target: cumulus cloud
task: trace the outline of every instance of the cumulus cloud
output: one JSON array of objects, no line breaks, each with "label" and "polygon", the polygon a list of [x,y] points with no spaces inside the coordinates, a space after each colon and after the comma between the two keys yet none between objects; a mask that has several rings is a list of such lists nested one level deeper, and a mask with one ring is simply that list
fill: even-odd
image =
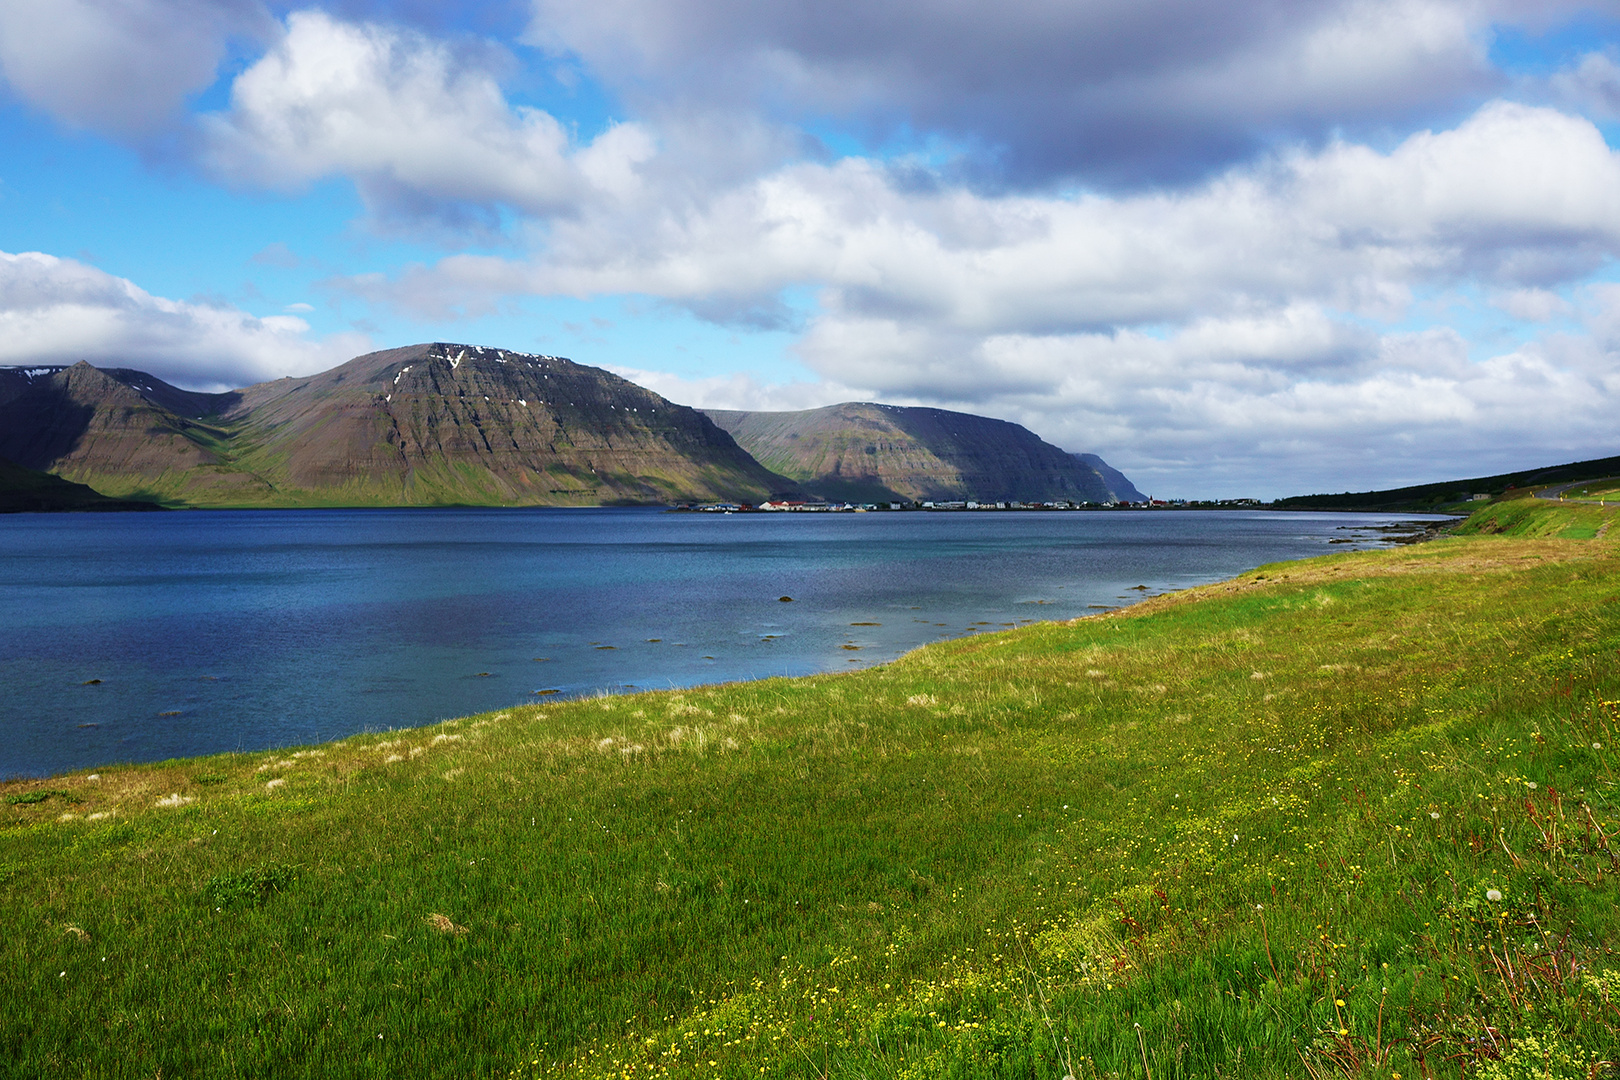
[{"label": "cumulus cloud", "polygon": [[1568,301],[1556,293],[1547,289],[1525,288],[1501,293],[1492,298],[1491,305],[1513,318],[1529,322],[1540,323],[1571,314],[1574,308]]},{"label": "cumulus cloud", "polygon": [[973,388],[953,401],[947,386],[931,403],[1012,418],[1067,449],[1098,451],[1141,485],[1162,495],[1276,496],[1310,490],[1347,490],[1498,472],[1606,453],[1613,444],[1611,415],[1620,392],[1615,354],[1585,342],[1543,340],[1479,361],[1470,361],[1468,343],[1451,328],[1363,335],[1350,362],[1290,373],[1265,357],[1209,356],[1208,339],[1251,334],[1255,328],[1204,324],[1162,338],[1141,333],[1000,336],[976,343],[985,366],[1026,372],[1026,386],[1008,385],[985,396]]},{"label": "cumulus cloud", "polygon": [[647,109],[764,109],[791,121],[834,115],[861,125],[877,140],[899,130],[940,133],[996,157],[1014,183],[1078,176],[1107,183],[1189,179],[1239,160],[1280,137],[1316,140],[1338,131],[1373,130],[1466,108],[1503,81],[1488,61],[1493,25],[1546,21],[1581,5],[1499,0],[1272,0],[1235,5],[1185,0],[1107,0],[1077,5],[1028,0],[940,5],[929,0],[833,0],[815,5],[753,3],[748,0],[611,0],[585,5],[562,0],[536,0],[530,39],[561,54],[573,55]]},{"label": "cumulus cloud", "polygon": [[218,175],[242,183],[294,190],[331,175],[350,177],[373,212],[400,217],[477,217],[490,222],[497,207],[508,206],[530,215],[567,213],[583,200],[633,195],[639,183],[635,168],[653,153],[652,138],[641,125],[614,124],[585,146],[575,146],[564,126],[544,110],[510,106],[493,74],[472,55],[460,55],[447,45],[406,29],[342,22],[316,10],[293,13],[277,46],[234,80],[229,111],[202,117],[204,163]]},{"label": "cumulus cloud", "polygon": [[957,186],[918,191],[897,182],[886,167],[866,160],[794,165],[701,202],[657,198],[552,223],[543,251],[528,261],[460,254],[389,280],[371,278],[355,285],[369,295],[440,313],[502,293],[594,295],[636,292],[697,305],[721,297],[765,303],[789,285],[820,287],[823,316],[985,334],[1016,332],[1054,333],[1191,320],[1317,302],[1370,318],[1399,318],[1415,289],[1471,281],[1503,288],[1543,288],[1588,274],[1620,248],[1620,161],[1590,122],[1550,110],[1498,101],[1449,131],[1418,133],[1387,153],[1345,142],[1229,172],[1196,189],[1117,196],[982,195]]},{"label": "cumulus cloud", "polygon": [[[1370,441],[1412,446],[1414,479],[1433,474],[1439,454],[1451,453],[1465,473],[1472,454],[1606,437],[1611,354],[1561,347],[1553,337],[1488,360],[1470,359],[1471,345],[1444,324],[1419,333],[1384,329],[1412,317],[1417,295],[1480,287],[1516,319],[1570,315],[1556,290],[1571,287],[1620,252],[1620,160],[1589,121],[1553,110],[1495,101],[1449,130],[1419,132],[1385,152],[1347,141],[1281,155],[1184,190],[1104,196],[986,195],[961,186],[918,189],[876,162],[800,163],[719,193],[709,202],[651,200],[552,224],[546,248],[529,260],[457,255],[398,277],[349,283],[371,297],[442,315],[514,294],[645,294],[688,305],[765,303],[789,287],[813,286],[818,298],[795,350],[808,367],[851,395],[958,407],[1016,418],[1074,450],[1119,450],[1150,478],[1209,471],[1197,443],[1226,446],[1230,470],[1263,459],[1350,463],[1349,447]],[[781,408],[823,404],[827,395],[802,387],[761,387],[722,380],[670,385],[711,404],[768,401]],[[1432,435],[1448,432],[1438,453]]]},{"label": "cumulus cloud", "polygon": [[1549,81],[1551,91],[1569,105],[1597,118],[1611,120],[1620,117],[1620,66],[1613,55],[1605,52],[1592,52],[1584,55],[1572,66],[1553,75]]},{"label": "cumulus cloud", "polygon": [[119,136],[142,136],[174,121],[185,98],[212,85],[230,37],[263,38],[275,25],[256,0],[8,0],[0,6],[0,73],[14,92],[62,122]]},{"label": "cumulus cloud", "polygon": [[[745,371],[712,376],[686,377],[659,370],[608,365],[608,369],[626,379],[653,390],[672,401],[702,409],[722,409],[756,411],[796,411],[849,401],[871,399],[871,391],[826,380],[811,382],[768,383]],[[890,401],[901,405],[906,401]]]},{"label": "cumulus cloud", "polygon": [[294,316],[255,317],[237,309],[188,303],[151,295],[131,282],[76,261],[37,252],[14,254],[0,252],[0,364],[70,364],[84,359],[96,364],[137,367],[186,388],[212,390],[232,388],[285,375],[304,375],[326,369],[370,348],[369,340],[359,335],[338,335],[320,340],[311,339],[307,322]]},{"label": "cumulus cloud", "polygon": [[[1388,482],[1523,463],[1525,454],[1606,443],[1615,402],[1620,300],[1590,280],[1620,253],[1620,161],[1589,119],[1620,116],[1620,63],[1600,49],[1527,91],[1565,111],[1493,99],[1509,82],[1489,61],[1496,26],[1551,26],[1578,5],[1520,0],[1267,0],[1236,6],[1197,0],[1145,0],[763,4],[733,0],[535,0],[528,39],[607,87],[636,116],[584,141],[557,114],[512,103],[501,85],[518,60],[498,45],[302,9],[277,22],[251,0],[15,0],[0,7],[0,71],[14,92],[67,122],[130,137],[154,132],[214,76],[233,34],[268,44],[231,82],[228,107],[200,118],[190,143],[207,173],[236,185],[296,192],[331,176],[352,179],[375,223],[504,241],[517,256],[462,255],[333,284],[426,321],[479,316],[517,295],[640,296],[682,306],[711,322],[798,332],[796,356],[824,381],[772,386],[744,373],[680,378],[653,370],[624,372],[676,399],[718,407],[787,408],[872,397],[969,409],[1017,419],[1072,450],[1097,450],[1150,483],[1197,476],[1205,491],[1268,470],[1276,494],[1325,462]],[[0,321],[12,357],[133,362],[182,381],[228,383],[329,366],[367,343],[312,339],[296,304],[274,317],[160,298],[79,263],[33,254],[0,257]],[[1446,297],[1477,298],[1521,325],[1488,348],[1447,325]],[[812,129],[886,150],[865,158],[819,147]],[[253,264],[295,270],[312,264],[272,244]],[[411,13],[386,1],[336,10]]]}]

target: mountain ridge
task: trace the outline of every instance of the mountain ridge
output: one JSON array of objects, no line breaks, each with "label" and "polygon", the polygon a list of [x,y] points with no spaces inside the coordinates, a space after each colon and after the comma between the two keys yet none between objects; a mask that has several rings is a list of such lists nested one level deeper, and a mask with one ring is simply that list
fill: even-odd
[{"label": "mountain ridge", "polygon": [[676,404],[613,373],[559,357],[477,345],[433,341],[367,353],[312,376],[282,378],[216,394],[185,390],[137,369],[76,364],[0,368],[0,455],[28,469],[53,474],[111,497],[194,507],[489,505],[579,506],[761,501],[813,492],[828,499],[866,502],[963,499],[1108,503],[1145,500],[1126,478],[1093,454],[1070,454],[1009,421],[938,409],[855,402],[787,414],[698,409]]},{"label": "mountain ridge", "polygon": [[858,501],[967,499],[1106,503],[1144,500],[1129,481],[1095,455],[1072,454],[1044,441],[1022,426],[1008,421],[942,409],[850,401],[817,409],[780,412],[704,409],[764,466],[826,497]]},{"label": "mountain ridge", "polygon": [[1513,489],[1620,477],[1620,455],[1518,470],[1490,476],[1459,479],[1370,491],[1292,496],[1274,500],[1272,507],[1279,509],[1364,511],[1418,511],[1460,506],[1473,500],[1474,495],[1498,497]]},{"label": "mountain ridge", "polygon": [[195,506],[446,505],[633,505],[721,499],[756,501],[797,486],[765,470],[707,417],[604,370],[557,357],[474,345],[434,342],[369,353],[310,377],[280,379],[221,394],[187,392],[134,369],[99,369],[89,364],[0,369],[0,455],[113,495]]}]

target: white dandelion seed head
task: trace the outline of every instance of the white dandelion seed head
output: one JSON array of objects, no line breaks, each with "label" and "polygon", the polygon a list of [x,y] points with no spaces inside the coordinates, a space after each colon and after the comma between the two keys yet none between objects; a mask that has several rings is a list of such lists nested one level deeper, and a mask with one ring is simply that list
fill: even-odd
[{"label": "white dandelion seed head", "polygon": [[1486,899],[1491,902],[1499,902],[1503,900],[1503,895],[1501,891],[1495,888],[1486,890]]},{"label": "white dandelion seed head", "polygon": [[1536,789],[1538,785],[1535,781],[1527,781],[1527,787],[1532,790]]},{"label": "white dandelion seed head", "polygon": [[1439,820],[1441,816],[1438,811],[1431,811],[1429,815],[1433,820]]}]

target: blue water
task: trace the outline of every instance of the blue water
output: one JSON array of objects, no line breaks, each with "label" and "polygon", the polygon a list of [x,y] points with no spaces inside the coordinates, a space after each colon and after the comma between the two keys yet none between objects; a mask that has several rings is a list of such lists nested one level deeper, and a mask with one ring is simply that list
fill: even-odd
[{"label": "blue water", "polygon": [[[669,514],[650,510],[414,509],[0,516],[0,777],[310,742],[445,718],[559,696],[849,669],[886,661],[926,642],[1041,619],[1071,618],[1167,589],[1218,580],[1259,564],[1376,543],[1357,528],[1400,519],[1381,516],[1244,512],[903,513],[763,515]],[[1330,549],[1327,541],[1348,536],[1359,542]]]}]

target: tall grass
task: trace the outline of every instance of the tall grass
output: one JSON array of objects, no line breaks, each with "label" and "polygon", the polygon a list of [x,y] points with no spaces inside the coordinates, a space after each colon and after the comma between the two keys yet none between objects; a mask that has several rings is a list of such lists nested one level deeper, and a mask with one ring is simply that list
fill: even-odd
[{"label": "tall grass", "polygon": [[866,672],[541,705],[301,750],[163,763],[7,785],[0,845],[0,1056],[20,1075],[684,1076],[791,1077],[1598,1076],[1620,1057],[1620,982],[1615,738],[1620,738],[1620,578],[1611,538],[1574,539],[1595,509],[1510,504],[1473,523],[1502,533],[1278,566],[1113,615],[943,643]]}]

